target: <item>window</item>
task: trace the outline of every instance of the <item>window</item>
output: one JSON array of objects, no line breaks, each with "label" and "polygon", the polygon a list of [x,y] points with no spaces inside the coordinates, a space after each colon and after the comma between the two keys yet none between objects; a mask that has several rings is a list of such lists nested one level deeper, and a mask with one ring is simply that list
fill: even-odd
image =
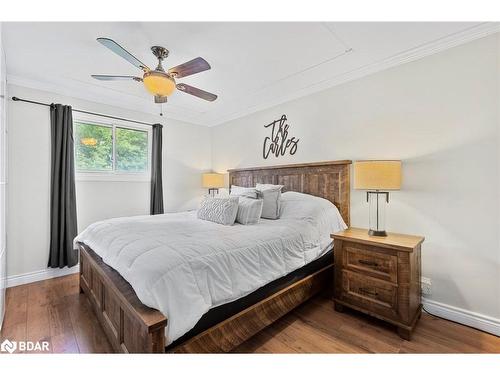
[{"label": "window", "polygon": [[148,168],[148,133],[145,131],[118,127],[115,129],[116,139],[116,170],[126,172],[146,172]]},{"label": "window", "polygon": [[91,180],[149,180],[149,171],[151,143],[151,129],[147,127],[134,127],[120,123],[102,123],[94,120],[80,119],[75,119],[74,123],[75,143],[75,165],[78,179]]},{"label": "window", "polygon": [[113,128],[110,126],[103,126],[95,124],[75,122],[76,129],[75,150],[76,171],[113,171]]}]

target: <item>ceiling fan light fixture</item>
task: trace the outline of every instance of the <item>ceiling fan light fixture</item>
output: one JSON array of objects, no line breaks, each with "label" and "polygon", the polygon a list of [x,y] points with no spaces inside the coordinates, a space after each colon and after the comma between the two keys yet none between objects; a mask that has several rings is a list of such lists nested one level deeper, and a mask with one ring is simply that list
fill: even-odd
[{"label": "ceiling fan light fixture", "polygon": [[159,46],[155,46],[151,47],[152,52],[158,60],[158,65],[155,70],[152,70],[112,39],[99,37],[97,41],[116,54],[143,71],[143,77],[116,75],[91,75],[95,79],[105,81],[130,80],[143,83],[147,91],[154,96],[155,103],[167,103],[167,97],[173,93],[176,88],[180,91],[193,96],[209,101],[213,101],[217,99],[217,95],[211,93],[186,84],[182,84],[176,85],[176,79],[190,76],[211,69],[207,61],[200,57],[195,58],[187,62],[171,68],[166,72],[162,66],[162,61],[168,56],[169,52],[166,48]]},{"label": "ceiling fan light fixture", "polygon": [[174,79],[167,74],[159,71],[150,71],[144,74],[143,81],[144,85],[148,92],[154,95],[163,96],[168,96],[172,94],[175,89],[175,83]]}]

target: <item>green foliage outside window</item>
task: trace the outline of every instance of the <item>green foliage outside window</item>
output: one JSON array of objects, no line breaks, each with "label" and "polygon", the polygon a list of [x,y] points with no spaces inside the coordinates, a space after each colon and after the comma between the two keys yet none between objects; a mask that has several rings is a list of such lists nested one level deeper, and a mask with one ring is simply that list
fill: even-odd
[{"label": "green foliage outside window", "polygon": [[115,127],[115,148],[116,162],[113,164],[113,128],[109,126],[105,126],[88,123],[83,123],[79,122],[75,124],[75,162],[77,171],[113,171],[113,169],[119,172],[145,172],[148,168],[148,133],[145,131],[125,128]]},{"label": "green foliage outside window", "polygon": [[142,172],[147,170],[148,162],[148,132],[117,127],[115,131],[116,133],[116,170],[128,172]]},{"label": "green foliage outside window", "polygon": [[83,123],[76,123],[76,136],[75,143],[76,169],[84,171],[111,171],[113,168],[112,158],[113,152],[112,128],[109,127]]}]

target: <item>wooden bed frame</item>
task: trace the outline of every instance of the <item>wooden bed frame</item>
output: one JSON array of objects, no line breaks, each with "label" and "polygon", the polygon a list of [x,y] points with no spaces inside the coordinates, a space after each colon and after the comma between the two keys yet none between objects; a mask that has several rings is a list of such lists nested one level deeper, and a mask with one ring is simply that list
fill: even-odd
[{"label": "wooden bed frame", "polygon": [[[117,271],[105,264],[99,256],[86,245],[79,243],[80,255],[80,291],[87,295],[95,313],[115,351],[126,353],[165,353],[165,339],[164,332],[168,319],[160,312],[142,304],[130,285]],[[332,264],[292,284],[173,348],[168,352],[193,353],[228,352],[305,301],[333,283],[333,262]],[[349,226],[350,216],[350,179],[349,175],[351,160],[237,169],[228,170],[230,185],[253,186],[257,183],[268,183],[284,185],[283,191],[294,191],[306,193],[328,199],[336,205],[345,221]]]}]

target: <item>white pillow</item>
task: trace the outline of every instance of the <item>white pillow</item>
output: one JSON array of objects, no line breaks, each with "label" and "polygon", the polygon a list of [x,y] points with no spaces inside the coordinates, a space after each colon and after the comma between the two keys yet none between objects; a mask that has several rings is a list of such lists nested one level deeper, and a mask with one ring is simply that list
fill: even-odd
[{"label": "white pillow", "polygon": [[280,215],[281,195],[281,190],[284,185],[260,184],[256,185],[258,199],[259,198],[263,199],[263,208],[261,217],[268,219],[279,219]]},{"label": "white pillow", "polygon": [[279,189],[281,192],[281,190],[284,186],[284,185],[266,184],[257,183],[256,185],[256,189],[259,190],[270,190]]},{"label": "white pillow", "polygon": [[239,197],[232,196],[234,197],[205,197],[201,203],[196,216],[200,219],[214,222],[225,225],[233,225],[237,216]]},{"label": "white pillow", "polygon": [[282,196],[280,218],[285,219],[298,219],[304,221],[311,221],[316,222],[325,218],[338,230],[346,229],[347,227],[337,207],[331,202],[326,199],[299,192],[284,192]]},{"label": "white pillow", "polygon": [[242,187],[234,185],[231,186],[230,195],[233,196],[239,196],[251,198],[257,199],[257,192],[256,188],[250,187],[251,188],[246,187]]},{"label": "white pillow", "polygon": [[260,199],[254,199],[246,197],[240,197],[238,206],[238,210],[236,220],[239,223],[245,225],[256,224],[259,222],[262,212],[264,200]]},{"label": "white pillow", "polygon": [[280,220],[288,220],[299,221],[304,223],[310,223],[319,232],[321,237],[320,242],[321,247],[325,248],[331,244],[330,234],[338,232],[347,229],[347,227],[337,207],[331,202],[325,199],[307,194],[295,192],[284,192],[282,196],[281,213]]}]

